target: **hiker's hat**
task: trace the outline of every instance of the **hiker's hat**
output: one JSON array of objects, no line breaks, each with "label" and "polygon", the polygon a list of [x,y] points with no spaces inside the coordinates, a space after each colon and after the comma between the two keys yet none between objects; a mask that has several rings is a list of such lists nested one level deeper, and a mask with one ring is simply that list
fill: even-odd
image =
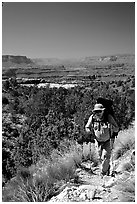
[{"label": "hiker's hat", "polygon": [[104,106],[101,104],[95,104],[93,111],[94,112],[98,111],[102,111],[105,110]]}]

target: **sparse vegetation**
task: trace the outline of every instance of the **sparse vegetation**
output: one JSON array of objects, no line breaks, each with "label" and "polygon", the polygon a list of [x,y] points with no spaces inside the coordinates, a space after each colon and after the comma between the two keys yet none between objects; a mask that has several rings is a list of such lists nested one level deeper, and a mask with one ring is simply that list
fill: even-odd
[{"label": "sparse vegetation", "polygon": [[128,162],[124,164],[123,169],[125,171],[126,171],[130,172],[135,170],[135,166],[130,163],[132,162]]},{"label": "sparse vegetation", "polygon": [[[115,116],[119,126],[122,131],[116,142],[115,153],[115,159],[118,159],[124,155],[127,151],[135,148],[134,132],[130,138],[127,128],[129,128],[135,117],[135,100],[133,96],[134,86],[134,77],[127,77],[126,81],[118,80],[114,80],[102,81],[102,76],[100,70],[103,68],[98,68],[98,74],[84,76],[78,75],[79,79],[83,84],[70,89],[60,88],[51,88],[48,86],[45,88],[38,88],[37,84],[40,82],[36,80],[34,86],[30,87],[25,87],[21,86],[16,77],[16,69],[7,72],[12,75],[14,71],[14,77],[8,80],[3,82],[3,103],[2,112],[3,110],[2,121],[2,163],[3,185],[3,201],[41,202],[49,200],[51,196],[55,194],[63,184],[64,186],[66,182],[76,179],[75,169],[79,167],[82,161],[91,160],[95,166],[98,165],[97,155],[92,147],[91,153],[88,145],[83,148],[79,145],[77,143],[78,138],[86,136],[84,127],[91,112],[98,96],[105,97],[114,101],[114,108]],[[134,171],[134,165],[127,163],[124,167],[125,170],[130,172]],[[109,69],[114,69],[118,66],[113,66],[114,60],[109,68]],[[87,68],[91,68],[91,65],[87,65]],[[62,71],[66,68],[61,66]],[[34,175],[35,180],[31,178]],[[56,78],[54,75],[51,79]],[[72,77],[73,80],[78,78]],[[60,80],[60,75],[57,80]],[[123,68],[124,64],[120,66]],[[110,76],[108,73],[108,79]]]},{"label": "sparse vegetation", "polygon": [[125,154],[128,150],[132,150],[135,149],[135,138],[134,129],[131,128],[131,129],[123,131],[120,136],[121,137],[118,137],[115,143],[115,150],[114,148],[115,159],[117,159]]},{"label": "sparse vegetation", "polygon": [[135,178],[133,177],[129,178],[131,179],[127,178],[129,179],[125,179],[125,181],[121,181],[117,186],[117,187],[121,192],[122,190],[123,195],[121,197],[120,201],[123,202],[135,202]]},{"label": "sparse vegetation", "polygon": [[[76,168],[80,165],[82,161],[83,153],[81,147],[75,143],[73,145],[73,143],[65,150],[63,149],[59,151],[58,150],[54,150],[51,155],[49,159],[41,158],[36,165],[32,165],[29,169],[25,168],[21,168],[16,177],[9,182],[9,184],[4,187],[3,194],[3,201],[10,202],[42,202],[46,201],[50,199],[52,195],[56,194],[57,191],[64,185],[69,181],[75,182],[73,180],[77,179],[77,175],[75,173]],[[92,149],[91,156],[91,162],[95,162],[93,161],[92,160],[92,156],[96,153]],[[86,151],[89,151],[88,154],[89,156],[90,152],[90,151],[86,149]],[[13,190],[13,186],[14,188],[14,193]]]},{"label": "sparse vegetation", "polygon": [[[73,183],[78,181],[77,180],[76,168],[80,166],[82,162],[91,159],[90,162],[98,165],[98,160],[97,153],[95,149],[93,143],[90,151],[90,146],[85,144],[83,147],[74,142],[70,144],[69,140],[66,147],[67,141],[66,141],[60,145],[60,150],[54,150],[48,159],[41,157],[36,165],[32,165],[28,168],[21,168],[18,172],[15,178],[11,179],[8,184],[7,183],[3,189],[3,201],[10,202],[45,202],[49,200],[53,195],[55,196],[62,189],[66,186],[67,182]],[[118,179],[117,189],[123,192],[123,197],[120,198],[122,202],[134,202],[135,186],[134,174],[133,173],[135,170],[134,166],[128,162],[123,165],[123,171],[128,171],[131,175],[131,179],[128,175],[124,180]],[[127,135],[130,133],[133,136],[132,128],[130,131],[126,131]],[[126,155],[128,148],[122,156]],[[121,136],[123,132],[119,135]],[[14,187],[14,192],[12,191]],[[91,157],[90,155],[91,152]],[[126,197],[125,195],[126,192]]]}]

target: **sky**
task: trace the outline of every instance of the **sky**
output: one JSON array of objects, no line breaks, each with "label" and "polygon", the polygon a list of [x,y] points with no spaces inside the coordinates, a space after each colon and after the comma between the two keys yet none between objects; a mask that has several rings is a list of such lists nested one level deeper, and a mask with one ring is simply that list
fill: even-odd
[{"label": "sky", "polygon": [[2,8],[2,54],[5,55],[9,54],[12,55],[24,55],[30,58],[74,58],[105,55],[122,54],[135,54],[135,6],[134,2],[5,2]]}]

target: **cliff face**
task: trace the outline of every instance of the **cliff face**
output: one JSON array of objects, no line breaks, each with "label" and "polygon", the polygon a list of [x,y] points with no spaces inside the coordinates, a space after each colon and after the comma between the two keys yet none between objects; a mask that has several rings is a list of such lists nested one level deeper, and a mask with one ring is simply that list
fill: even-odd
[{"label": "cliff face", "polygon": [[33,63],[30,59],[25,56],[19,56],[7,55],[3,55],[2,57],[2,61],[3,63],[8,62],[19,64],[23,63],[28,64],[32,64]]}]

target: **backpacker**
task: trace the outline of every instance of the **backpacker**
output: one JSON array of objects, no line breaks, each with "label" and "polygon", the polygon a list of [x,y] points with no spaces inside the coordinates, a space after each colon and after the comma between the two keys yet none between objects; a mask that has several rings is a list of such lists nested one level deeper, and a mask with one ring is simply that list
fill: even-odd
[{"label": "backpacker", "polygon": [[[103,105],[105,109],[104,113],[104,117],[103,122],[107,124],[108,122],[108,115],[111,115],[115,120],[115,117],[113,109],[113,101],[111,100],[100,97],[97,99],[97,103],[98,103]],[[111,127],[109,127],[110,137],[114,137],[118,135],[119,134],[115,132],[111,132]],[[93,118],[93,124],[95,122]]]},{"label": "backpacker", "polygon": [[92,127],[94,130],[95,138],[96,138],[98,142],[104,142],[108,141],[111,137],[111,124],[106,120],[105,119],[101,120],[97,120],[94,116],[93,114],[92,119]]}]

